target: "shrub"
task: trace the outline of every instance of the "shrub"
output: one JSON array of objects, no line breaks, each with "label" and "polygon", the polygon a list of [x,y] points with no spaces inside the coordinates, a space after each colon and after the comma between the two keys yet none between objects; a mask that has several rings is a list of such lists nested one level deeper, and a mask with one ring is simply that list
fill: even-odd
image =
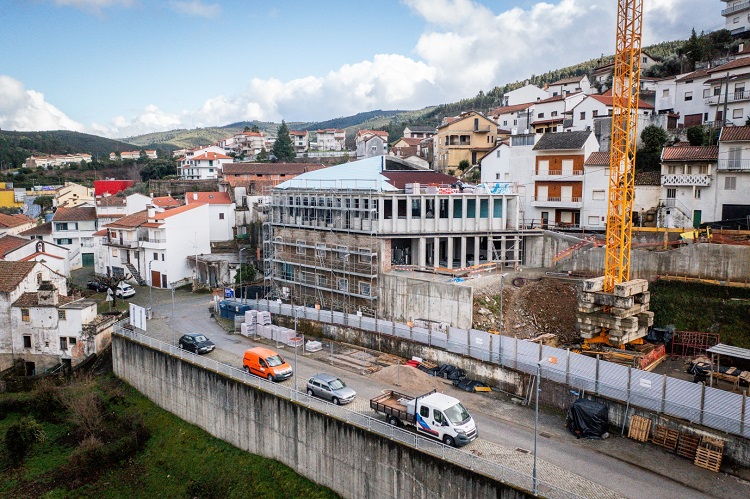
[{"label": "shrub", "polygon": [[32,418],[23,418],[18,422],[10,426],[6,432],[4,439],[4,443],[7,454],[11,462],[14,466],[21,463],[30,449],[34,444],[43,442],[46,437],[43,427]]},{"label": "shrub", "polygon": [[84,437],[90,437],[100,434],[103,430],[103,404],[98,394],[90,392],[71,397],[64,402],[68,409],[68,420],[75,425]]},{"label": "shrub", "polygon": [[48,378],[43,378],[36,384],[30,404],[32,413],[40,420],[49,421],[54,421],[59,420],[65,408],[60,396],[60,390],[53,380]]},{"label": "shrub", "polygon": [[69,456],[69,465],[77,472],[87,472],[92,471],[92,468],[98,468],[102,463],[104,452],[104,445],[96,436],[90,436],[85,438]]}]

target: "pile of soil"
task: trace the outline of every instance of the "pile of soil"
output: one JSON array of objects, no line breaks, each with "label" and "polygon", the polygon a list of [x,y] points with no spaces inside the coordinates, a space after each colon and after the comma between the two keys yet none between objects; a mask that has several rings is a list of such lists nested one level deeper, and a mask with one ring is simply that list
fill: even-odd
[{"label": "pile of soil", "polygon": [[430,375],[414,367],[406,365],[392,365],[373,373],[370,377],[377,380],[392,386],[394,390],[406,393],[410,395],[420,395],[434,389],[441,391],[445,386],[444,381],[439,378]]},{"label": "pile of soil", "polygon": [[[538,281],[527,281],[521,288],[505,285],[503,291],[503,334],[524,339],[533,338],[541,334],[550,333],[557,335],[561,344],[574,343],[580,338],[575,330],[577,305],[575,282],[551,278],[544,278]],[[499,294],[489,294],[475,297],[474,316],[474,328],[486,330],[499,330],[497,315],[499,311]]]}]

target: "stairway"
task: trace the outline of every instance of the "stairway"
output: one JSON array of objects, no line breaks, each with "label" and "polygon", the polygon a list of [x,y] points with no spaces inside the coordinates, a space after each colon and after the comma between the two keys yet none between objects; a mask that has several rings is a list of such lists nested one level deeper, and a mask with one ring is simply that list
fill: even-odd
[{"label": "stairway", "polygon": [[124,265],[129,271],[133,279],[135,279],[139,285],[144,285],[147,283],[146,282],[142,277],[137,269],[130,263],[125,263]]}]

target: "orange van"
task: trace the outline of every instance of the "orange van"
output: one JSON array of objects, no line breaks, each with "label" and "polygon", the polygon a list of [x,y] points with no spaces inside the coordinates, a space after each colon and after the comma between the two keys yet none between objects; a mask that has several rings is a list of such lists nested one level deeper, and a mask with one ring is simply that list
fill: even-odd
[{"label": "orange van", "polygon": [[290,378],[293,374],[291,366],[285,362],[283,358],[276,352],[270,349],[261,347],[255,347],[245,351],[243,359],[243,365],[245,372],[266,378],[270,381],[283,381]]}]

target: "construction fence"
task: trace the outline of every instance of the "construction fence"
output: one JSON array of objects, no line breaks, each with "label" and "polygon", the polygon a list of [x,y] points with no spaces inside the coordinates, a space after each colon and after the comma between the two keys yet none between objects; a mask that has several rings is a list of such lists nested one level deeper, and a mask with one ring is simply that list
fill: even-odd
[{"label": "construction fence", "polygon": [[676,417],[732,434],[750,438],[750,421],[746,421],[746,395],[726,391],[687,381],[626,366],[579,354],[566,350],[474,329],[463,329],[442,325],[426,328],[353,314],[286,304],[264,299],[247,300],[247,305],[276,314],[319,322],[356,328],[388,336],[401,338],[535,375],[539,366],[542,378],[564,384],[576,390],[595,394],[658,413]]}]

